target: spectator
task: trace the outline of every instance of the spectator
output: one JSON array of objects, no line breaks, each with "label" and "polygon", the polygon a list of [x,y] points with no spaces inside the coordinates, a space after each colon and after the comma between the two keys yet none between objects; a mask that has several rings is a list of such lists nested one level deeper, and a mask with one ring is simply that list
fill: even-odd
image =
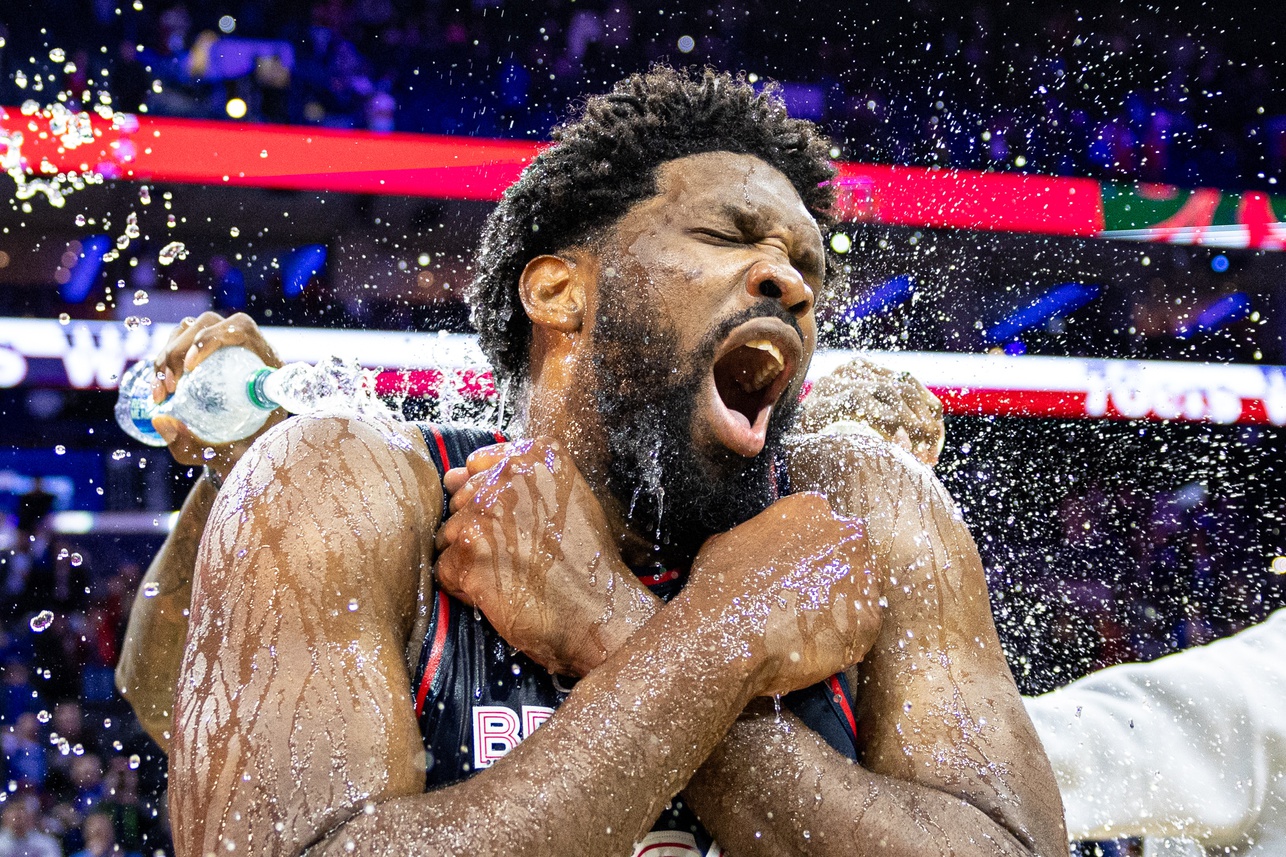
[{"label": "spectator", "polygon": [[121,857],[138,857],[136,852],[123,850],[117,843],[115,827],[111,815],[105,812],[93,812],[85,817],[82,827],[84,847],[72,857],[108,857],[108,855],[121,855]]},{"label": "spectator", "polygon": [[37,814],[37,799],[33,794],[11,794],[0,814],[0,857],[62,857],[62,852],[55,838],[36,828]]}]

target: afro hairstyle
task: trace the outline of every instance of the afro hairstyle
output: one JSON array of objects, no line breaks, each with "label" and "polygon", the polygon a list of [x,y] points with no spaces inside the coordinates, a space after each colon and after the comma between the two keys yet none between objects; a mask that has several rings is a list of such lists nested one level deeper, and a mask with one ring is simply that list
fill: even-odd
[{"label": "afro hairstyle", "polygon": [[758,93],[743,77],[708,69],[693,71],[657,66],[618,82],[610,93],[588,98],[580,115],[553,131],[554,144],[540,153],[506,192],[486,222],[475,261],[475,273],[466,295],[480,343],[502,387],[527,381],[532,325],[522,306],[519,291],[520,276],[530,259],[586,245],[605,233],[636,204],[657,195],[657,168],[668,161],[706,152],[727,152],[756,156],[785,175],[824,230],[831,222],[833,167],[829,159],[830,142],[810,122],[790,118],[777,89],[770,85]]}]

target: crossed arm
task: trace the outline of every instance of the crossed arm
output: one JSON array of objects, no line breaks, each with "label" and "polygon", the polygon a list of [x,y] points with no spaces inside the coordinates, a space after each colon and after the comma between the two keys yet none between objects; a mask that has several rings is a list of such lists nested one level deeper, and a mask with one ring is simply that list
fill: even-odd
[{"label": "crossed arm", "polygon": [[890,558],[882,630],[869,654],[848,673],[857,700],[861,763],[851,764],[790,715],[761,709],[737,722],[687,788],[688,799],[730,854],[753,854],[1065,854],[1067,847],[1057,786],[1004,659],[992,622],[983,571],[975,545],[941,484],[924,468],[888,445],[858,436],[798,438],[791,450],[792,487],[824,493],[837,512],[865,520],[875,551]]},{"label": "crossed arm", "polygon": [[[184,853],[205,853],[228,839],[262,853],[291,853],[312,842],[320,850],[342,849],[446,852],[623,853],[704,758],[705,764],[688,785],[686,796],[726,849],[738,855],[893,849],[891,853],[1061,853],[1066,848],[1052,776],[1021,708],[992,627],[976,549],[932,477],[891,453],[850,439],[822,440],[791,462],[795,487],[821,490],[838,510],[867,520],[868,537],[890,556],[888,602],[879,638],[854,672],[865,753],[860,766],[843,759],[793,718],[754,706],[733,722],[752,695],[753,678],[728,673],[714,646],[685,652],[693,661],[668,672],[617,649],[633,633],[631,652],[650,652],[692,632],[691,619],[674,610],[605,637],[608,663],[594,670],[555,718],[497,765],[462,785],[426,795],[404,653],[429,560],[424,554],[442,507],[436,474],[411,437],[392,458],[369,436],[360,455],[320,455],[303,467],[295,444],[323,449],[328,443],[287,430],[229,485],[203,558],[179,711],[185,729],[175,751],[174,825]],[[670,701],[685,696],[694,678],[721,691],[698,716]],[[139,707],[138,689],[155,688],[153,730],[164,728],[163,681],[135,682],[131,700]],[[271,462],[288,456],[292,482],[278,485]],[[334,493],[334,485],[355,486],[363,501]],[[568,765],[591,746],[595,764]],[[657,734],[674,736],[667,747],[657,747]],[[604,721],[629,727],[604,734]],[[377,614],[396,617],[383,625],[369,621]],[[588,793],[613,797],[585,805]],[[549,786],[532,794],[533,776]]]}]

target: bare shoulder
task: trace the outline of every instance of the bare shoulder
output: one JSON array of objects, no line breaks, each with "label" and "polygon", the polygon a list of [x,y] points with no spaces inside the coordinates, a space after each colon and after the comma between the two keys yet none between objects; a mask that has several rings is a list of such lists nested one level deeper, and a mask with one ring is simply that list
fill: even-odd
[{"label": "bare shoulder", "polygon": [[231,475],[229,497],[243,501],[249,497],[299,488],[328,495],[344,493],[355,501],[374,494],[396,493],[429,509],[441,509],[441,486],[426,446],[418,430],[412,424],[357,417],[325,416],[299,416],[279,424],[258,440]]},{"label": "bare shoulder", "polygon": [[897,563],[923,548],[926,524],[932,523],[934,531],[963,529],[963,522],[957,506],[930,468],[902,448],[875,435],[866,433],[830,434],[809,433],[795,435],[788,439],[786,447],[790,484],[793,491],[815,491],[825,495],[836,512],[860,518],[866,523],[869,537]]}]

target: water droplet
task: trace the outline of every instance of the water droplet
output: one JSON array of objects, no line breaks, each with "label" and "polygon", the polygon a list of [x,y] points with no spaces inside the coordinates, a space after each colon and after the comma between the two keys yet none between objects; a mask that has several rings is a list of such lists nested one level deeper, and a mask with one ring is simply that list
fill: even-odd
[{"label": "water droplet", "polygon": [[202,458],[207,461],[213,459],[216,453],[214,449],[210,447],[206,447],[202,452]]},{"label": "water droplet", "polygon": [[68,558],[70,551],[66,548],[62,548],[57,555],[57,560],[62,560]]},{"label": "water droplet", "polygon": [[66,56],[64,50],[60,48],[52,48],[49,53],[49,57],[52,62],[61,63],[66,60]]},{"label": "water droplet", "polygon": [[145,205],[149,205],[151,201],[150,190],[148,186],[145,185],[140,188],[139,196],[141,204]]},{"label": "water droplet", "polygon": [[123,743],[119,740],[114,740],[112,744],[113,748],[118,751],[123,750]]},{"label": "water droplet", "polygon": [[84,214],[77,214],[74,219],[75,225],[79,227],[85,226],[87,222],[87,219]]},{"label": "water droplet", "polygon": [[177,259],[183,259],[187,257],[187,250],[183,242],[175,241],[164,246],[158,253],[158,262],[162,265],[170,265]]},{"label": "water droplet", "polygon": [[64,455],[66,452],[66,447],[61,444],[57,444],[54,449],[56,455]]},{"label": "water droplet", "polygon": [[143,587],[142,591],[145,598],[152,598],[159,594],[160,589],[158,584],[155,582],[148,582]]},{"label": "water droplet", "polygon": [[59,315],[59,323],[64,326],[70,323],[71,318],[69,314],[64,312]]},{"label": "water droplet", "polygon": [[234,226],[230,228],[230,237],[237,237],[240,235],[240,231],[238,227]]},{"label": "water droplet", "polygon": [[37,714],[37,718],[40,723],[47,723],[51,719],[51,715],[49,711],[42,709]]},{"label": "water droplet", "polygon": [[265,148],[264,150],[261,150],[260,155],[261,158],[267,158],[268,156],[268,152]]},{"label": "water droplet", "polygon": [[70,564],[74,567],[79,567],[83,562],[83,558],[79,551],[71,554],[69,558]]},{"label": "water droplet", "polygon": [[348,602],[348,610],[351,612],[356,612],[359,608],[359,604],[358,600],[354,598]]},{"label": "water droplet", "polygon": [[42,610],[31,619],[29,624],[33,632],[40,633],[48,629],[54,620],[54,614],[48,610]]},{"label": "water droplet", "polygon": [[149,299],[148,293],[144,290],[140,289],[134,293],[133,300],[134,305],[144,305],[148,303]]},{"label": "water droplet", "polygon": [[111,456],[114,461],[119,461],[131,454],[126,449],[117,449],[112,452]]},{"label": "water droplet", "polygon": [[133,754],[129,757],[128,762],[129,768],[133,770],[138,768],[141,762],[141,760],[138,754]]}]

